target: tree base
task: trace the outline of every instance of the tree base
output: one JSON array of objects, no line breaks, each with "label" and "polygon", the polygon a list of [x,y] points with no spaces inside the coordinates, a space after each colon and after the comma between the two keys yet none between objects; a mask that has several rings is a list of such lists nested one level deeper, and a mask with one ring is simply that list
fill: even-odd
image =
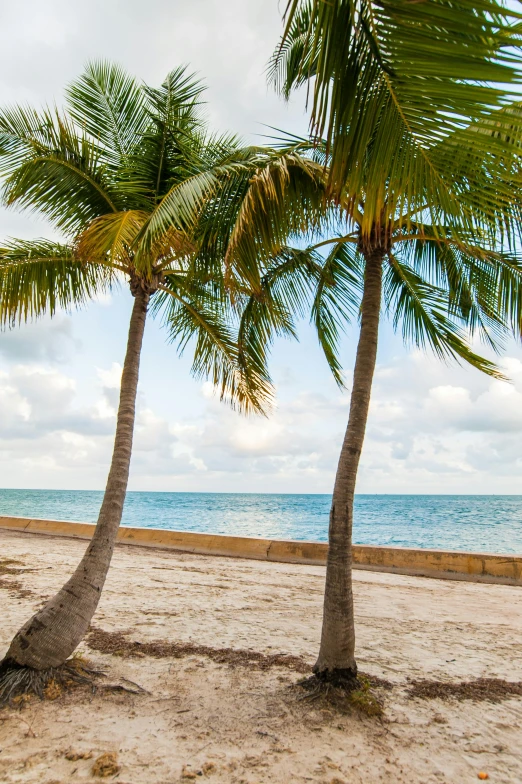
[{"label": "tree base", "polygon": [[321,669],[316,665],[313,670],[314,674],[311,679],[323,684],[327,684],[336,688],[344,690],[348,692],[357,690],[361,688],[361,683],[358,676],[356,667],[352,668]]},{"label": "tree base", "polygon": [[0,706],[22,704],[25,697],[33,695],[39,698],[52,700],[61,695],[63,691],[75,685],[90,685],[93,691],[96,692],[95,677],[103,674],[103,672],[92,669],[85,660],[80,657],[73,657],[59,667],[42,670],[21,666],[11,659],[4,659],[0,664]]},{"label": "tree base", "polygon": [[329,710],[333,709],[342,714],[356,713],[379,718],[383,716],[383,702],[373,691],[372,686],[383,685],[379,683],[373,684],[367,676],[358,677],[352,670],[337,670],[317,673],[303,680],[299,681],[296,685],[307,692],[297,699],[301,701],[319,703]]}]

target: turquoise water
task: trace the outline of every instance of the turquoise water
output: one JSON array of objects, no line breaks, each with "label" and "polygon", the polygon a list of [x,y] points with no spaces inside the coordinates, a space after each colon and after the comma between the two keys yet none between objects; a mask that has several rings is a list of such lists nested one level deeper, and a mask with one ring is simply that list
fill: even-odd
[{"label": "turquoise water", "polygon": [[[522,496],[388,495],[357,495],[355,505],[354,539],[355,543],[506,553],[522,553]],[[128,492],[122,524],[133,526],[272,538],[325,541],[327,537],[330,495],[282,494],[240,494]],[[8,515],[88,522],[95,522],[102,495],[100,491],[0,490],[0,515]]]}]

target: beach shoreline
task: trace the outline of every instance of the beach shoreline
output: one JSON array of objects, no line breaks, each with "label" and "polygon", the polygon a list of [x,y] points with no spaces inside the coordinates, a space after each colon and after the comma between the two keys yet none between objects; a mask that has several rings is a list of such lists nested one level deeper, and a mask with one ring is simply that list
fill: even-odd
[{"label": "beach shoreline", "polygon": [[[522,586],[522,555],[508,555],[500,553],[486,553],[354,544],[352,549],[353,567],[357,569],[425,577]],[[275,539],[202,533],[194,531],[178,531],[159,528],[120,526],[117,537],[119,543],[206,555],[324,566],[327,558],[328,546],[326,542]],[[89,540],[94,532],[94,524],[32,518],[0,516],[0,528],[43,535],[55,535]]]}]

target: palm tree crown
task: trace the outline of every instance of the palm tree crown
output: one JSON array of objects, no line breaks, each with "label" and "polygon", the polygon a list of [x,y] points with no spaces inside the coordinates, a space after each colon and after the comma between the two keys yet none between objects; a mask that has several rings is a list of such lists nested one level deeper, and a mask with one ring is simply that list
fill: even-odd
[{"label": "palm tree crown", "polygon": [[65,242],[10,240],[0,250],[0,322],[7,324],[82,302],[126,277],[132,290],[139,286],[154,294],[152,311],[162,317],[171,337],[182,348],[195,337],[194,374],[211,376],[222,397],[246,410],[261,410],[270,400],[270,384],[262,368],[248,367],[248,356],[243,352],[240,368],[234,324],[238,321],[226,298],[218,246],[212,246],[212,274],[198,275],[198,256],[205,244],[208,259],[211,240],[196,228],[226,166],[242,156],[238,142],[233,136],[212,136],[206,128],[201,111],[202,84],[180,68],[170,73],[159,89],[141,85],[115,65],[93,62],[68,89],[66,112],[46,109],[39,112],[20,107],[4,110],[0,116],[0,173],[4,179],[3,197],[7,205],[41,212],[65,238]]},{"label": "palm tree crown", "polygon": [[[331,302],[351,299],[354,313],[362,291],[365,252],[380,249],[385,262],[383,291],[386,307],[408,341],[431,346],[440,357],[459,357],[487,372],[497,373],[493,365],[477,356],[467,345],[467,334],[476,332],[493,349],[508,325],[519,334],[522,328],[522,271],[517,248],[520,240],[522,176],[520,150],[522,126],[522,105],[505,85],[520,83],[520,16],[492,0],[473,5],[436,0],[426,3],[357,0],[289,0],[285,32],[271,62],[271,79],[284,94],[310,79],[312,139],[293,139],[295,153],[311,157],[325,169],[327,203],[322,241],[309,246],[310,257],[324,268],[344,274],[336,284],[336,298],[325,280]],[[244,253],[237,263],[241,275],[251,276],[255,258]]]}]

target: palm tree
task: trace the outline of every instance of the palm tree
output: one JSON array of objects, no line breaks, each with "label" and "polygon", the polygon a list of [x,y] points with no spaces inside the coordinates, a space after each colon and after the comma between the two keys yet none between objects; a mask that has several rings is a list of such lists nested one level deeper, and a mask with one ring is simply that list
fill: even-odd
[{"label": "palm tree", "polygon": [[[492,375],[501,376],[495,366],[472,351],[467,339],[477,333],[493,349],[508,327],[521,331],[522,266],[514,249],[520,224],[521,185],[520,152],[522,104],[514,103],[504,84],[520,82],[519,29],[514,14],[491,0],[475,4],[445,0],[415,3],[404,0],[288,0],[285,32],[271,64],[272,77],[286,96],[294,87],[310,82],[312,142],[295,140],[294,154],[309,155],[324,167],[329,236],[299,252],[301,280],[309,269],[315,292],[312,313],[323,347],[340,383],[341,377],[335,342],[350,312],[360,314],[360,331],[353,378],[349,418],[337,469],[330,514],[329,541],[321,644],[314,671],[318,679],[353,687],[357,682],[351,566],[353,505],[357,474],[367,422],[383,302],[406,339],[432,347],[440,357],[461,359]],[[284,268],[291,252],[277,248],[278,210],[274,201],[272,230],[253,231],[245,218],[226,257],[237,278],[259,286],[259,254],[249,253],[249,247],[263,248],[268,272]],[[320,253],[331,246],[326,258]],[[306,294],[300,285],[298,298]]]},{"label": "palm tree", "polygon": [[[127,280],[134,299],[123,371],[114,447],[106,488],[93,538],[72,577],[16,634],[0,667],[0,693],[9,695],[14,684],[39,682],[35,675],[61,666],[84,637],[99,601],[110,564],[125,499],[131,455],[141,347],[148,310],[162,316],[170,337],[183,349],[190,340],[194,346],[193,372],[198,376],[210,377],[222,397],[243,410],[261,411],[270,401],[270,380],[263,366],[235,339],[238,305],[231,306],[225,295],[219,243],[205,234],[204,217],[236,197],[217,188],[228,168],[236,166],[248,176],[250,160],[259,159],[258,151],[242,151],[233,137],[210,137],[200,114],[202,85],[181,68],[171,72],[159,90],[141,85],[113,64],[93,63],[67,90],[67,113],[14,107],[0,113],[0,172],[4,179],[4,201],[9,205],[39,211],[67,238],[65,242],[11,240],[0,249],[0,324],[5,326],[86,302],[95,293]],[[201,257],[205,257],[205,275],[200,274]],[[29,673],[24,682],[20,672]]]}]

